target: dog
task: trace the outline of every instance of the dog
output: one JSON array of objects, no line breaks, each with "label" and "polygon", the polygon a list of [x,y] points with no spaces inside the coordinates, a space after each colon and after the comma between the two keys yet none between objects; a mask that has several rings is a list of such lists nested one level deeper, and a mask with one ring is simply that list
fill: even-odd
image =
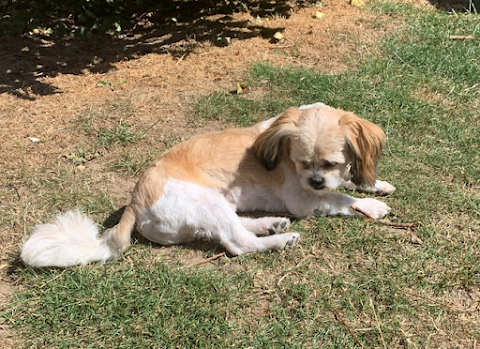
[{"label": "dog", "polygon": [[296,217],[308,217],[314,215],[331,215],[383,217],[389,213],[390,207],[375,198],[356,198],[331,191],[339,187],[384,195],[392,193],[395,189],[390,183],[376,179],[377,164],[386,136],[380,127],[351,113],[319,103],[298,107],[291,107],[277,116],[244,129],[233,129],[197,136],[175,146],[158,158],[141,177],[135,187],[130,204],[126,207],[118,224],[108,230],[99,239],[96,224],[83,213],[73,211],[57,216],[54,222],[37,226],[22,248],[20,255],[25,264],[35,267],[65,267],[97,261],[105,262],[119,257],[129,245],[131,234],[134,229],[150,241],[163,245],[183,244],[198,239],[206,239],[218,242],[232,255],[291,248],[301,239],[297,232],[285,232],[290,224],[289,218],[279,217],[250,218],[237,215],[237,212],[263,211],[268,212],[287,212]]}]

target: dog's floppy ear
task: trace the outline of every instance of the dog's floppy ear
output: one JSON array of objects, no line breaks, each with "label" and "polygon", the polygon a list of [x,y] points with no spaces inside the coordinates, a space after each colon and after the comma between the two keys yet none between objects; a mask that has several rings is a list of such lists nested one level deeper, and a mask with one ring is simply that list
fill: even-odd
[{"label": "dog's floppy ear", "polygon": [[276,120],[275,120],[271,126],[258,136],[253,145],[252,148],[255,154],[264,167],[269,171],[271,171],[277,167],[280,162],[283,155],[289,153],[289,148],[290,138],[298,133],[296,122],[301,114],[300,110],[291,106]]},{"label": "dog's floppy ear", "polygon": [[360,186],[368,185],[369,186],[374,185],[376,178],[376,174],[377,164],[383,147],[385,143],[385,135],[382,129],[378,126],[366,120],[359,117],[352,113],[346,113],[339,119],[340,126],[345,127],[346,141],[351,158],[352,156],[351,173],[351,181]]}]

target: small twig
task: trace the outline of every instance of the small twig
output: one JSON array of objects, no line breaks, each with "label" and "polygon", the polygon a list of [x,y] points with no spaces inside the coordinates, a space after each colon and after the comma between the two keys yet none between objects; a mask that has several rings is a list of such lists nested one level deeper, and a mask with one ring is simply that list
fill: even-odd
[{"label": "small twig", "polygon": [[161,121],[163,121],[163,119],[159,118],[158,120],[153,123],[146,129],[144,133],[141,137],[141,139],[145,138],[147,134],[147,132],[148,132],[156,125]]},{"label": "small twig", "polygon": [[453,40],[471,40],[475,39],[475,37],[471,35],[450,35],[450,39]]},{"label": "small twig", "polygon": [[286,276],[290,274],[290,272],[288,272],[282,276],[278,281],[277,283],[277,287],[280,287],[281,282],[286,278]]},{"label": "small twig", "polygon": [[181,57],[176,63],[177,66],[183,59],[184,59],[188,52],[184,53]]},{"label": "small twig", "polygon": [[359,346],[363,349],[364,349],[364,347],[360,341],[358,339],[350,328],[344,320],[340,314],[335,308],[334,311],[335,312],[337,316],[344,325],[355,340]]},{"label": "small twig", "polygon": [[375,308],[371,297],[370,300],[370,304],[373,310],[375,318],[377,324],[378,330],[379,331],[381,340],[385,349],[387,348],[387,347],[384,340],[383,334],[381,329],[379,320],[376,313]]},{"label": "small twig", "polygon": [[224,253],[226,252],[222,252],[213,256],[200,261],[192,264],[189,266],[202,264],[216,259],[226,254]]},{"label": "small twig", "polygon": [[416,227],[420,224],[416,223],[410,223],[392,222],[387,220],[381,219],[376,219],[373,217],[368,213],[359,208],[352,204],[351,208],[356,211],[364,215],[373,222],[393,227],[397,228],[406,229],[411,229]]},{"label": "small twig", "polygon": [[294,270],[303,264],[307,259],[314,257],[311,255],[307,255],[306,257],[302,259],[302,260],[289,270],[279,279],[277,283],[277,287],[280,287],[281,282],[285,279],[287,275],[288,275]]},{"label": "small twig", "polygon": [[368,213],[359,208],[354,205],[349,206],[354,210],[364,215],[368,218],[373,219],[371,220],[375,220],[375,218]]},{"label": "small twig", "polygon": [[414,223],[408,223],[396,222],[392,222],[387,220],[381,219],[376,219],[378,220],[374,220],[374,222],[389,226],[401,229],[411,229],[416,227],[420,224],[418,222]]},{"label": "small twig", "polygon": [[272,49],[282,49],[294,47],[297,44],[293,44],[291,45],[276,46],[272,46]]},{"label": "small twig", "polygon": [[63,321],[76,325],[77,325],[77,323],[73,321],[66,318],[62,318]]},{"label": "small twig", "polygon": [[66,271],[66,269],[64,270],[58,275],[47,281],[43,284],[39,286],[39,288],[43,288],[45,286],[49,283],[61,277]]},{"label": "small twig", "polygon": [[17,187],[14,187],[14,189],[17,195],[19,200],[23,199],[22,198]]}]

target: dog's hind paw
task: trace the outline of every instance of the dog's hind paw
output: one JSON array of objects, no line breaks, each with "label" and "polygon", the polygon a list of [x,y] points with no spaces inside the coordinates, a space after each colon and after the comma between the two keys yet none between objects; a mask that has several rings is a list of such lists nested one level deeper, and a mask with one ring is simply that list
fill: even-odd
[{"label": "dog's hind paw", "polygon": [[287,233],[289,234],[285,234],[290,236],[290,239],[286,242],[285,249],[289,249],[293,247],[297,244],[300,239],[300,234],[296,233]]},{"label": "dog's hind paw", "polygon": [[279,221],[273,223],[271,227],[268,228],[268,235],[273,235],[281,233],[287,230],[290,225],[290,220],[287,218],[279,218]]}]

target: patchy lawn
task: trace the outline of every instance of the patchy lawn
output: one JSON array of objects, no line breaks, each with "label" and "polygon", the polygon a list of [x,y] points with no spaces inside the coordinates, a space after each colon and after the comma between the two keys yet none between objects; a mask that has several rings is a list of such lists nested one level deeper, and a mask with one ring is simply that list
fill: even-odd
[{"label": "patchy lawn", "polygon": [[[0,166],[0,204],[3,219],[0,224],[0,340],[5,348],[32,347],[163,347],[256,347],[318,347],[445,348],[474,347],[479,340],[480,292],[480,187],[479,180],[480,108],[479,19],[472,14],[439,12],[427,3],[413,5],[384,1],[359,8],[345,2],[333,0],[301,7],[297,4],[262,17],[248,13],[212,14],[192,24],[186,19],[164,25],[146,35],[121,38],[95,37],[87,40],[53,39],[38,37],[2,38],[0,69]],[[397,222],[420,222],[414,232],[356,219],[322,218],[295,222],[291,228],[302,232],[302,242],[294,250],[229,258],[225,256],[203,263],[205,259],[222,252],[222,247],[205,241],[171,248],[153,245],[138,236],[122,260],[110,264],[66,269],[31,270],[18,262],[18,250],[36,224],[47,221],[55,214],[78,206],[103,226],[114,225],[133,188],[137,177],[158,154],[196,133],[250,123],[273,116],[287,107],[316,101],[350,110],[381,125],[389,138],[380,166],[380,176],[397,187],[396,193],[383,199],[394,209],[388,219]],[[282,32],[282,41],[271,40],[276,32]],[[421,239],[424,244],[412,244],[412,235]],[[474,37],[452,41],[450,35]],[[237,95],[237,82],[246,87]]]}]

